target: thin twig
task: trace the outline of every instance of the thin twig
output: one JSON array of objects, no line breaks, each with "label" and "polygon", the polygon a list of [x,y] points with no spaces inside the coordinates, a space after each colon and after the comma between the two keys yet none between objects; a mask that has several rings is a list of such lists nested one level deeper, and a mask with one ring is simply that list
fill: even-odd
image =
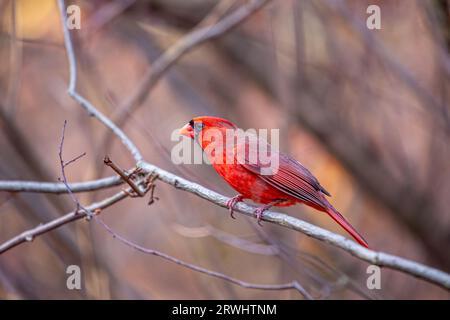
[{"label": "thin twig", "polygon": [[64,163],[64,167],[65,167],[80,159],[86,155],[86,152],[83,152],[83,153],[66,162]]},{"label": "thin twig", "polygon": [[145,192],[141,190],[131,178],[131,177],[133,173],[128,174],[126,173],[121,169],[113,162],[112,162],[108,156],[105,156],[104,161],[105,165],[109,166],[132,188],[135,193],[141,197],[145,196]]},{"label": "thin twig", "polygon": [[0,255],[7,251],[23,243],[32,241],[37,237],[41,235],[49,232],[62,226],[72,222],[86,217],[86,213],[88,211],[92,212],[97,213],[102,209],[104,209],[128,197],[129,195],[126,191],[122,191],[117,193],[111,197],[105,199],[99,202],[94,203],[84,208],[87,210],[86,212],[75,210],[49,222],[42,224],[34,228],[28,230],[14,237],[0,245]]},{"label": "thin twig", "polygon": [[80,156],[78,156],[71,160],[67,162],[64,161],[63,156],[63,151],[65,136],[65,132],[67,124],[67,120],[64,120],[64,123],[58,152],[59,158],[62,177],[62,182],[67,189],[70,196],[77,207],[76,208],[75,213],[80,213],[81,210],[86,214],[88,218],[91,218],[94,214],[88,209],[83,206],[79,201],[69,186],[65,171],[66,166],[74,162],[82,157],[85,153]]},{"label": "thin twig", "polygon": [[[68,190],[64,183],[41,182],[33,181],[0,181],[0,191],[13,192],[49,193],[60,194],[68,193]],[[73,193],[86,192],[117,186],[123,184],[122,178],[115,176],[109,177],[91,181],[71,183],[68,184],[70,189]]]}]

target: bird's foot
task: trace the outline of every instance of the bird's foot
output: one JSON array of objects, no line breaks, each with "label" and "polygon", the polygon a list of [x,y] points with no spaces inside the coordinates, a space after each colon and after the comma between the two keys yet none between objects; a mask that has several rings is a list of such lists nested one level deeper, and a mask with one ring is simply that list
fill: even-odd
[{"label": "bird's foot", "polygon": [[236,195],[227,201],[226,204],[227,208],[229,209],[230,215],[233,219],[236,219],[233,214],[235,205],[239,202],[240,202],[245,198],[241,195]]},{"label": "bird's foot", "polygon": [[268,210],[271,206],[272,205],[265,205],[260,207],[259,207],[253,212],[256,214],[257,222],[261,227],[262,225],[262,223],[261,222],[264,211]]},{"label": "bird's foot", "polygon": [[256,214],[257,222],[260,226],[262,226],[261,219],[262,221],[263,213],[269,209],[273,206],[280,203],[286,201],[283,199],[278,199],[274,201],[265,205],[259,207],[253,212]]}]

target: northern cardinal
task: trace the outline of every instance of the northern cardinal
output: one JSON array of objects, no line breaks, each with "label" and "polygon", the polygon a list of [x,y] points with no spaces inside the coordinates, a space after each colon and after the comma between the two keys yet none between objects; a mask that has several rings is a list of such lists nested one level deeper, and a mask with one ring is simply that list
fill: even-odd
[{"label": "northern cardinal", "polygon": [[[179,133],[195,140],[206,154],[213,167],[224,180],[239,193],[227,202],[227,206],[233,219],[233,209],[236,204],[245,199],[250,199],[254,202],[264,204],[255,210],[258,224],[265,210],[273,206],[290,206],[300,202],[326,213],[351,235],[361,246],[368,247],[368,243],[364,239],[327,200],[325,195],[330,196],[308,169],[288,155],[278,151],[273,151],[267,141],[254,135],[249,135],[243,140],[230,139],[230,133],[238,132],[237,126],[228,120],[215,117],[204,116],[192,119],[184,127],[180,129]],[[270,159],[275,159],[277,166],[274,170],[269,167],[267,163],[262,164],[257,155],[251,162],[250,159],[261,150],[269,151]]]}]

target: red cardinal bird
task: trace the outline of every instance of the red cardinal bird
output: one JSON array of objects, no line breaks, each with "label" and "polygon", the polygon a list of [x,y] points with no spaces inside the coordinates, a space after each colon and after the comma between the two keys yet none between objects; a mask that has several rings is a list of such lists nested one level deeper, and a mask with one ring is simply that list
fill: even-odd
[{"label": "red cardinal bird", "polygon": [[[257,220],[260,222],[263,212],[273,206],[289,206],[298,203],[303,203],[320,211],[325,212],[350,234],[356,241],[364,247],[369,247],[364,239],[327,200],[325,195],[330,196],[308,169],[290,156],[277,151],[273,151],[267,141],[247,133],[245,139],[237,140],[231,134],[239,131],[236,125],[226,119],[205,116],[192,119],[180,130],[180,134],[191,138],[198,142],[214,168],[239,194],[228,201],[227,205],[233,218],[233,209],[236,204],[245,199],[250,199],[255,202],[265,204],[256,209]],[[276,159],[271,163],[263,163],[258,156],[254,157],[261,150],[269,151],[270,159]],[[275,170],[269,166],[273,163],[277,164]]]}]

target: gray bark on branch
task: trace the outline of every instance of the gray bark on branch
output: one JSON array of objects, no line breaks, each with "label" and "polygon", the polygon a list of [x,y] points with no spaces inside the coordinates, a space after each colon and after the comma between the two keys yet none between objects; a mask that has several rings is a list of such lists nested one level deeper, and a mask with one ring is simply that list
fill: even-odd
[{"label": "gray bark on branch", "polygon": [[[0,181],[0,191],[13,192],[49,193],[60,194],[68,193],[66,186],[62,183],[27,181]],[[87,192],[117,186],[124,183],[123,182],[120,177],[116,176],[109,177],[91,181],[69,183],[69,186],[73,193]]]}]

